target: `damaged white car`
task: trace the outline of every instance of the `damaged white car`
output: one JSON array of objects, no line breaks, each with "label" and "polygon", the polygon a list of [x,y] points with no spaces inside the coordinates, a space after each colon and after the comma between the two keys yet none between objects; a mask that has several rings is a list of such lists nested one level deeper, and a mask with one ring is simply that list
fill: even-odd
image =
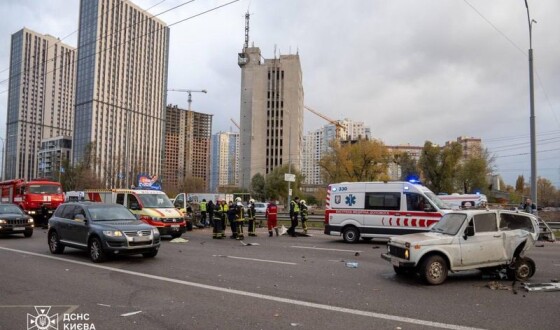
[{"label": "damaged white car", "polygon": [[519,280],[526,280],[535,274],[536,266],[532,259],[524,256],[524,252],[533,246],[539,235],[539,226],[537,218],[533,215],[524,212],[499,210],[474,210],[470,211],[456,211],[452,213],[445,214],[437,224],[428,232],[391,237],[387,245],[388,251],[380,256],[393,264],[394,271],[398,274],[418,273],[427,283],[436,285],[444,282],[448,275],[449,271],[453,272],[465,270],[479,269],[484,271],[506,269],[509,278],[515,278]]}]

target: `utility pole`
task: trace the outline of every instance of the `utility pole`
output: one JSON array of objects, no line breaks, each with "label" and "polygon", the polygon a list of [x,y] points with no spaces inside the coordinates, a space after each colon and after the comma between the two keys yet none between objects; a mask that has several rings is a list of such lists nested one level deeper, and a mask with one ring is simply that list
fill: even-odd
[{"label": "utility pole", "polygon": [[530,18],[528,2],[525,0],[528,21],[529,31],[529,49],[528,54],[529,60],[529,72],[530,94],[530,129],[531,161],[531,198],[533,202],[538,208],[537,195],[537,178],[536,145],[535,119],[534,96],[534,89],[533,66],[532,32],[532,25],[537,22]]}]

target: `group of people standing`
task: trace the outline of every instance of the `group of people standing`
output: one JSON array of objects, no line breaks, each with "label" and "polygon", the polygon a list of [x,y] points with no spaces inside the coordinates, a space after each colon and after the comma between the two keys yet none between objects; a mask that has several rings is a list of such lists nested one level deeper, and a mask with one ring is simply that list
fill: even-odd
[{"label": "group of people standing", "polygon": [[[224,200],[217,200],[215,205],[212,201],[206,202],[205,198],[200,204],[201,222],[201,226],[206,227],[212,226],[213,230],[212,237],[215,239],[221,239],[226,237],[226,230],[228,223],[231,229],[231,234],[230,238],[241,240],[245,238],[244,227],[244,223],[248,222],[248,236],[257,236],[256,231],[257,221],[254,200],[250,200],[246,210],[239,196],[235,200],[228,203]],[[296,197],[290,203],[290,213],[291,225],[287,232],[290,236],[297,236],[295,230],[298,224],[298,219],[301,219],[302,227],[305,235],[307,232],[308,208],[305,201]],[[269,237],[272,237],[275,231],[277,237],[280,235],[277,221],[278,207],[274,202],[270,202],[267,207],[265,213]]]}]

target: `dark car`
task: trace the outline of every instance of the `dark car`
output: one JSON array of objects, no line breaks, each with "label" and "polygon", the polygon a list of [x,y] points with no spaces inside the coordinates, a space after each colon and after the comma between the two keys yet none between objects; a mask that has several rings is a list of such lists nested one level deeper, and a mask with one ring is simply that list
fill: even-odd
[{"label": "dark car", "polygon": [[160,234],[156,228],[139,220],[125,207],[119,204],[112,204],[89,202],[72,202],[60,205],[49,220],[48,241],[50,252],[54,254],[62,254],[66,246],[81,249],[88,250],[92,262],[102,262],[110,255],[133,254],[141,254],[148,259],[157,255],[160,244]]},{"label": "dark car", "polygon": [[34,221],[32,217],[25,214],[17,205],[13,204],[0,204],[0,234],[17,234],[22,233],[26,237],[31,237],[33,233]]}]

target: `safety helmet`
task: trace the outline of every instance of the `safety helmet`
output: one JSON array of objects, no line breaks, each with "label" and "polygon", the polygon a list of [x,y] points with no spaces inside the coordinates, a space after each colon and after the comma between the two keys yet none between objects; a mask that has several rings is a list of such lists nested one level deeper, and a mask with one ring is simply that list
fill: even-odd
[{"label": "safety helmet", "polygon": [[301,204],[306,205],[306,201],[302,199],[300,202]]},{"label": "safety helmet", "polygon": [[249,199],[251,200],[248,202],[253,203],[256,201],[254,199]]},{"label": "safety helmet", "polygon": [[239,197],[238,197],[234,200],[237,202],[241,202],[243,200]]}]

